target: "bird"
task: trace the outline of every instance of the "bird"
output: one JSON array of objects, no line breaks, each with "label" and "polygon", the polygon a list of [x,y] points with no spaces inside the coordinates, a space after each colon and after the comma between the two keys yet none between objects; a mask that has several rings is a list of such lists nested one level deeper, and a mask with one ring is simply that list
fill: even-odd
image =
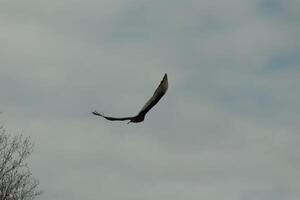
[{"label": "bird", "polygon": [[153,95],[146,103],[142,108],[137,115],[130,117],[112,117],[106,116],[96,111],[96,110],[91,113],[97,116],[99,116],[111,121],[122,121],[129,120],[127,124],[132,123],[139,123],[144,121],[146,115],[149,111],[152,108],[158,103],[160,99],[164,96],[168,89],[168,77],[166,72],[164,75],[164,76],[159,85],[156,89]]}]

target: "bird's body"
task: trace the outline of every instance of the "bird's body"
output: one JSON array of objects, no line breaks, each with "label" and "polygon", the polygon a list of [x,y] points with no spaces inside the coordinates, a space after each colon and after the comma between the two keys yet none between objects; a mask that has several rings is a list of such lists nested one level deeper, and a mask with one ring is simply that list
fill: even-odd
[{"label": "bird's body", "polygon": [[118,121],[131,120],[127,123],[138,123],[144,121],[145,116],[150,109],[157,104],[162,97],[166,92],[168,88],[168,81],[167,74],[165,74],[157,89],[155,91],[153,95],[146,103],[137,115],[132,117],[124,117],[120,118],[114,117],[109,117],[99,113],[97,111],[91,112],[95,115],[103,117],[108,120],[113,121]]}]

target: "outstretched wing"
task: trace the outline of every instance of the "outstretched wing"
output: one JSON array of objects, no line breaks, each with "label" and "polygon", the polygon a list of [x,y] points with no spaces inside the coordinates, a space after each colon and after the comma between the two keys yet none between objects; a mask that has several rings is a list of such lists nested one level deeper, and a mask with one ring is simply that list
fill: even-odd
[{"label": "outstretched wing", "polygon": [[139,122],[143,121],[144,117],[149,110],[158,103],[158,102],[165,94],[168,88],[168,78],[166,73],[159,85],[155,91],[153,95],[146,103],[137,115],[133,117],[124,117],[120,118],[114,117],[109,117],[97,112],[97,110],[91,113],[97,116],[100,116],[108,120],[115,121],[120,121],[129,120],[135,122]]},{"label": "outstretched wing", "polygon": [[133,118],[131,117],[127,117],[119,118],[113,117],[109,117],[97,112],[98,111],[94,111],[91,113],[97,116],[100,116],[108,120],[113,121],[120,121],[129,120]]},{"label": "outstretched wing", "polygon": [[167,74],[165,74],[162,80],[159,85],[155,91],[153,95],[146,103],[143,107],[138,114],[139,115],[146,115],[147,112],[154,106],[155,106],[162,97],[163,96],[164,96],[168,88],[168,79]]}]

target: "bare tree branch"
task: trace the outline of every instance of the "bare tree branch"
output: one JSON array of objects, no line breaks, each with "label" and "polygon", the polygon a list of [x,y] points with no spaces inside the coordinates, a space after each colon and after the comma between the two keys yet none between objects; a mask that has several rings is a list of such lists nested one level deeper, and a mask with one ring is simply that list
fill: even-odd
[{"label": "bare tree branch", "polygon": [[25,161],[29,157],[33,150],[33,145],[30,140],[30,138],[25,138],[21,135],[12,137],[12,136],[7,135],[3,127],[0,127],[0,200],[32,200],[41,194],[41,191],[37,189],[39,184],[37,180],[33,178],[28,166]]}]

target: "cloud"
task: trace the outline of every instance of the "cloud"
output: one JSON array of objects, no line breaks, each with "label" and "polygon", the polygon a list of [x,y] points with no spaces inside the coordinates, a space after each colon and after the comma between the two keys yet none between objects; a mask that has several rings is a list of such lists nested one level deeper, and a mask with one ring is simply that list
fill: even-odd
[{"label": "cloud", "polygon": [[[123,1],[37,1],[31,0],[25,2],[3,1],[0,7],[2,31],[0,36],[1,52],[0,98],[1,121],[11,133],[21,132],[27,136],[31,136],[36,145],[30,162],[33,173],[40,181],[45,193],[42,198],[64,200],[80,198],[89,199],[209,199],[251,200],[256,199],[297,199],[299,195],[298,156],[299,105],[297,87],[299,83],[298,56],[300,49],[298,44],[299,26],[299,7],[297,1],[282,2],[272,1],[167,1],[137,1],[131,0]],[[165,72],[169,75],[170,86],[167,94],[147,116],[144,124],[130,125],[108,122],[90,115],[90,111],[96,109],[110,115],[123,116],[136,113],[151,95]]]}]

